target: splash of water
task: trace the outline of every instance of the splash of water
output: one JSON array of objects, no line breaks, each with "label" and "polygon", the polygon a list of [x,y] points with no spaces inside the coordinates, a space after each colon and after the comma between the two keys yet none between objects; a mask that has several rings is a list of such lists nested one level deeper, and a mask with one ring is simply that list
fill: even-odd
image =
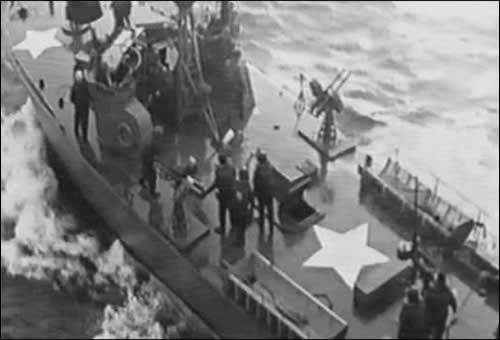
[{"label": "splash of water", "polygon": [[82,259],[96,259],[100,252],[98,240],[90,235],[75,232],[77,224],[71,216],[59,215],[53,207],[57,194],[57,182],[51,169],[46,165],[43,138],[38,128],[33,113],[27,104],[17,113],[8,115],[2,110],[1,143],[1,177],[2,181],[1,204],[2,237],[1,244],[1,256],[2,264],[12,275],[21,275],[31,279],[44,280],[55,279],[67,283],[74,280],[82,285],[90,284],[90,277]]},{"label": "splash of water", "polygon": [[175,337],[175,332],[185,319],[187,311],[174,304],[171,298],[164,294],[148,280],[145,284],[139,283],[137,272],[120,242],[116,241],[109,249],[103,249],[98,239],[90,233],[79,232],[77,221],[72,216],[60,212],[56,209],[58,184],[53,172],[47,164],[45,158],[45,148],[42,134],[37,125],[32,107],[29,102],[18,112],[8,115],[2,107],[1,118],[1,179],[2,183],[1,198],[1,264],[9,274],[37,280],[43,280],[54,283],[56,289],[74,292],[85,292],[89,298],[100,298],[99,294],[105,294],[114,290],[124,292],[126,299],[122,307],[116,308],[108,305],[105,309],[100,338],[166,338]]},{"label": "splash of water", "polygon": [[158,293],[153,283],[149,283],[142,286],[135,294],[129,291],[126,303],[122,307],[114,308],[110,306],[106,307],[102,330],[102,334],[98,335],[95,339],[121,339],[125,338],[144,339],[164,339],[181,338],[181,333],[186,327],[185,318],[177,311],[167,306],[171,306],[171,302],[166,299],[164,295]]}]

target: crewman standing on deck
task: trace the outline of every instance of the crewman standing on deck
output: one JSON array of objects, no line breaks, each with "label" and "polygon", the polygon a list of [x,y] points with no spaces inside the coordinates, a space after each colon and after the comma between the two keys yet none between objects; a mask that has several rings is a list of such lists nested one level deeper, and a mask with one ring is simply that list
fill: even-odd
[{"label": "crewman standing on deck", "polygon": [[[75,111],[74,124],[74,134],[78,140],[82,139],[84,143],[88,143],[88,128],[90,104],[91,99],[90,94],[89,85],[85,78],[83,71],[79,69],[76,69],[74,77],[74,83],[72,87],[71,92],[70,99],[74,106]],[[79,135],[82,130],[83,136]]]},{"label": "crewman standing on deck", "polygon": [[433,339],[442,339],[445,332],[449,313],[450,306],[456,315],[457,309],[457,301],[451,289],[447,284],[445,273],[439,273],[436,280],[429,288],[426,293],[425,301],[427,325],[429,332],[429,336]]},{"label": "crewman standing on deck", "polygon": [[240,247],[244,247],[245,243],[245,234],[247,223],[246,224],[247,216],[247,211],[248,211],[244,196],[241,191],[236,191],[235,195],[230,205],[230,215],[231,225],[234,229],[235,239],[235,246]]},{"label": "crewman standing on deck", "polygon": [[243,198],[245,206],[245,224],[246,226],[250,224],[252,220],[253,216],[253,210],[255,206],[255,198],[250,183],[249,173],[247,169],[244,168],[239,170],[238,175],[238,179],[236,187],[237,191],[242,193]]},{"label": "crewman standing on deck", "polygon": [[428,339],[425,315],[425,307],[421,301],[419,293],[417,289],[410,289],[407,294],[406,300],[401,311],[399,318],[399,322],[398,339],[404,340],[405,339],[411,340],[418,339]]},{"label": "crewman standing on deck", "polygon": [[215,174],[215,179],[213,183],[206,191],[203,196],[207,196],[217,188],[217,196],[219,203],[219,212],[220,226],[216,230],[216,232],[224,236],[226,231],[225,227],[229,207],[235,195],[236,175],[236,170],[228,161],[227,157],[222,154],[219,157],[219,164],[217,167]]},{"label": "crewman standing on deck", "polygon": [[154,145],[149,145],[144,151],[142,159],[142,176],[139,182],[141,186],[146,187],[146,184],[149,188],[149,192],[153,198],[157,198],[161,195],[156,191],[157,183],[157,172],[156,167],[157,155],[157,151]]},{"label": "crewman standing on deck", "polygon": [[244,247],[245,243],[245,233],[248,226],[252,220],[254,204],[254,199],[249,180],[248,170],[244,169],[240,169],[238,173],[238,180],[236,184],[235,196],[230,205],[230,216],[232,228],[234,228],[235,234],[235,246],[240,247]]},{"label": "crewman standing on deck", "polygon": [[257,199],[259,214],[259,226],[262,232],[264,228],[265,213],[267,213],[267,216],[269,224],[269,236],[272,236],[274,232],[274,202],[273,204],[274,197],[271,188],[273,172],[272,166],[268,160],[265,153],[259,152],[257,159],[258,163],[255,171],[253,180],[254,188],[254,193]]}]

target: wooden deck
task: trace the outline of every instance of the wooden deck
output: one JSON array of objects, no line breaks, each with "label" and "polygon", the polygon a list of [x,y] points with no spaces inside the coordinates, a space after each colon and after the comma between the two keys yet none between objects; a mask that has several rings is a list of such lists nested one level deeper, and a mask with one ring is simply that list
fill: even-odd
[{"label": "wooden deck", "polygon": [[[402,300],[398,297],[372,315],[360,314],[353,304],[353,291],[336,271],[304,268],[303,262],[321,247],[312,230],[296,235],[288,235],[277,231],[272,240],[261,234],[254,223],[247,229],[245,249],[233,248],[231,238],[222,238],[213,234],[190,243],[191,247],[181,255],[167,233],[158,232],[170,230],[172,194],[170,181],[160,180],[159,187],[162,197],[158,200],[152,200],[142,194],[137,183],[140,166],[138,159],[118,160],[104,152],[97,171],[85,160],[72,133],[73,114],[69,106],[59,110],[57,104],[60,96],[67,96],[70,85],[73,59],[68,50],[59,47],[47,50],[35,61],[27,52],[19,51],[14,54],[28,71],[36,88],[39,79],[44,79],[46,84],[42,98],[37,98],[32,87],[31,93],[37,107],[45,111],[46,116],[41,118],[46,134],[60,156],[61,161],[88,201],[120,237],[129,251],[176,294],[220,336],[226,338],[267,338],[271,335],[244,312],[228,301],[201,275],[217,280],[222,276],[219,264],[222,259],[233,264],[257,250],[293,280],[312,294],[326,295],[333,303],[333,310],[350,325],[349,338],[378,338],[395,334],[397,318]],[[259,147],[266,151],[272,163],[290,179],[300,176],[297,166],[307,159],[317,164],[318,154],[296,134],[293,100],[269,82],[265,76],[255,68],[249,68],[258,107],[248,124],[243,145],[232,150],[232,161],[237,166],[243,166],[251,153]],[[364,268],[358,280],[367,280],[393,271],[396,258],[395,246],[400,238],[383,219],[375,217],[359,198],[359,178],[356,173],[357,163],[351,158],[338,161],[331,166],[325,183],[305,192],[308,202],[326,215],[320,226],[340,234],[345,233],[359,225],[369,223],[368,245],[389,257],[389,263]],[[203,162],[199,176],[201,181],[207,185],[212,180],[214,167],[213,150],[207,141],[207,136],[203,129],[192,126],[173,136],[154,136],[162,147],[162,163],[167,166],[184,164],[190,155]],[[452,331],[452,338],[488,338],[498,322],[498,312],[484,304],[480,297],[474,295],[461,313],[462,317]],[[189,208],[199,221],[205,222],[200,228],[215,227],[217,219],[216,200],[209,196],[205,201],[191,200]],[[40,10],[39,15],[25,23],[16,22],[10,26],[14,43],[21,42],[27,29],[43,30],[54,27],[57,21],[51,20]],[[90,140],[95,153],[99,151],[95,119],[91,119]],[[464,297],[470,288],[453,275],[450,282],[458,288],[459,296]],[[301,131],[315,131],[318,123],[313,118],[302,122]],[[59,5],[57,18],[61,23]],[[53,108],[51,118],[48,107]]]}]

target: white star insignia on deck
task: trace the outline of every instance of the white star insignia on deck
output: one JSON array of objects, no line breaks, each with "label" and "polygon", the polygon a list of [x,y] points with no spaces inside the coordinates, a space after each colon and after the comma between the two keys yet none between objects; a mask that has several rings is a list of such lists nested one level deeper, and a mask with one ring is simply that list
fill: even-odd
[{"label": "white star insignia on deck", "polygon": [[25,40],[15,46],[14,46],[13,50],[25,50],[29,51],[33,58],[33,59],[37,59],[45,50],[55,47],[59,47],[63,45],[61,41],[57,40],[56,35],[59,29],[55,28],[44,31],[27,31]]},{"label": "white star insignia on deck", "polygon": [[321,249],[309,258],[304,264],[305,267],[325,268],[330,268],[336,271],[350,288],[353,289],[356,282],[361,271],[365,266],[390,262],[389,258],[375,249],[368,246],[368,224],[363,224],[343,234],[338,233],[319,226],[314,226],[314,230],[321,244]]}]

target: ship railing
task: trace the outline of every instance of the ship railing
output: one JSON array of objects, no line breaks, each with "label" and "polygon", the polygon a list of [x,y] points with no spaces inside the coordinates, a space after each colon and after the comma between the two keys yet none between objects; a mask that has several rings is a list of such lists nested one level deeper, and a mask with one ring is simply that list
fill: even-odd
[{"label": "ship railing", "polygon": [[[415,196],[419,200],[417,206],[425,212],[438,217],[440,222],[446,226],[455,227],[468,220],[473,220],[476,226],[467,240],[467,244],[475,249],[497,267],[499,262],[498,245],[498,236],[492,233],[491,230],[498,230],[499,224],[498,219],[494,217],[484,208],[473,202],[464,194],[460,192],[451,185],[421,164],[414,160],[405,159],[401,162],[399,154],[394,157],[383,153],[378,154],[370,152],[373,162],[372,169],[374,173],[385,180],[389,180],[391,185],[394,185],[396,190],[404,194],[408,201],[415,203]],[[366,154],[358,153],[360,164],[363,164]],[[412,173],[402,167],[402,163],[407,168],[412,168]],[[418,186],[418,192],[416,196],[415,191]]]},{"label": "ship railing", "polygon": [[26,79],[31,91],[29,91],[31,95],[36,96],[39,101],[50,114],[55,118],[55,113],[45,97],[42,93],[43,89],[36,87],[35,82],[32,78],[26,71],[14,54],[9,49],[8,54],[10,61],[14,64],[17,71],[21,73],[22,77]]},{"label": "ship railing", "polygon": [[[471,200],[467,196],[456,189],[441,177],[432,172],[424,166],[413,160],[409,160],[405,159],[401,162],[399,156],[393,157],[383,154],[370,153],[374,161],[373,167],[379,176],[383,176],[391,171],[398,174],[398,182],[407,185],[408,189],[414,191],[417,178],[420,188],[419,192],[427,193],[430,189],[433,195],[439,197],[460,208],[463,213],[469,217],[479,222],[489,220],[495,219],[487,210]],[[412,168],[412,173],[405,169],[410,167]],[[360,154],[363,160],[365,155]]]}]

